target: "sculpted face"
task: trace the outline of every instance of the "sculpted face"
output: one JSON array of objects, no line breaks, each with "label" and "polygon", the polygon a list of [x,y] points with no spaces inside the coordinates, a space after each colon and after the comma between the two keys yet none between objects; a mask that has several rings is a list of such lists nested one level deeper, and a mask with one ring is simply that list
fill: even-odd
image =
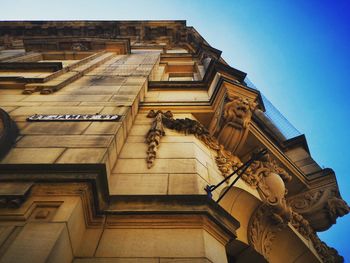
[{"label": "sculpted face", "polygon": [[243,98],[239,97],[235,97],[233,100],[235,106],[233,110],[235,111],[237,117],[242,118],[243,118],[249,113],[250,109],[250,104],[248,100],[248,99]]},{"label": "sculpted face", "polygon": [[231,122],[235,123],[244,127],[248,126],[252,115],[252,111],[253,111],[257,104],[254,102],[249,101],[247,98],[243,98],[236,95],[231,96],[233,95],[228,94],[229,100],[230,101],[225,104],[224,111],[224,116],[225,120],[227,123]]}]

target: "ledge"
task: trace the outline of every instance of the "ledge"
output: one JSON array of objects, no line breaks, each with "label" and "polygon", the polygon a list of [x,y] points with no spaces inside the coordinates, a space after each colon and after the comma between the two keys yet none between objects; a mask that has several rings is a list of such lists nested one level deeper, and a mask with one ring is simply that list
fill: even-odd
[{"label": "ledge", "polygon": [[110,201],[109,208],[106,212],[106,214],[115,215],[201,215],[205,216],[218,226],[227,234],[232,238],[236,238],[236,229],[240,228],[240,223],[213,200],[204,195],[127,195],[115,195],[110,197]]},{"label": "ledge", "polygon": [[[0,164],[0,183],[22,183],[29,182],[34,185],[39,183],[58,184],[66,183],[69,184],[77,182],[80,183],[85,182],[91,185],[93,197],[93,208],[97,214],[102,214],[104,210],[108,207],[109,193],[106,172],[106,168],[104,164]],[[64,192],[64,188],[62,188],[62,193]]]}]

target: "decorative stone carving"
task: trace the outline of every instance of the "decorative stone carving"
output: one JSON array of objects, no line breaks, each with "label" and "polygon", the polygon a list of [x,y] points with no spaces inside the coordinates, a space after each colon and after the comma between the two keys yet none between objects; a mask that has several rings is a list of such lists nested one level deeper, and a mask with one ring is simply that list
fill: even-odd
[{"label": "decorative stone carving", "polygon": [[211,149],[217,152],[216,161],[219,169],[225,177],[233,171],[231,170],[239,167],[242,163],[239,158],[228,151],[221,145],[219,143],[214,137],[209,134],[209,132],[203,125],[196,121],[188,118],[182,119],[174,119],[172,113],[168,111],[164,113],[161,111],[156,112],[152,110],[148,113],[147,117],[151,118],[155,118],[149,131],[146,137],[146,142],[149,146],[148,151],[147,163],[149,163],[149,169],[153,164],[154,160],[156,156],[156,150],[159,144],[161,137],[165,135],[164,130],[162,124],[166,127],[177,131],[195,135],[199,139],[203,142]]},{"label": "decorative stone carving", "polygon": [[280,231],[287,226],[287,222],[278,222],[271,220],[274,216],[273,217],[273,212],[268,204],[262,204],[254,213],[251,218],[249,222],[248,229],[248,243],[252,246],[268,260],[269,260],[269,255],[271,251],[271,247],[276,237],[276,233]]},{"label": "decorative stone carving", "polygon": [[[149,131],[146,137],[147,137],[146,141],[149,145],[147,163],[153,163],[156,156],[156,149],[159,144],[161,136],[165,136],[163,125],[168,128],[181,132],[194,135],[203,142],[211,149],[217,152],[216,161],[218,167],[224,176],[228,176],[235,169],[243,164],[240,159],[229,151],[221,144],[218,141],[215,137],[211,136],[208,130],[199,122],[188,118],[182,119],[174,119],[173,114],[169,111],[164,113],[161,111],[154,112],[156,111],[151,110],[146,117],[155,118]],[[285,183],[286,182],[290,181],[291,177],[285,170],[278,166],[276,162],[270,156],[264,161],[257,161],[252,164],[251,168],[246,171],[242,178],[246,183],[256,188],[258,187],[258,184],[262,177],[265,177],[273,172],[279,175]]]},{"label": "decorative stone carving", "polygon": [[[161,137],[165,135],[165,134],[162,121],[163,111],[158,111],[156,112],[152,110],[148,113],[147,117],[152,118],[154,118],[151,128],[148,133],[146,137],[146,143],[148,144],[147,157],[147,165],[149,169],[153,166],[156,155],[157,149],[159,145]],[[166,112],[167,116],[172,117],[172,115],[170,112]]]},{"label": "decorative stone carving", "polygon": [[[300,209],[306,206],[298,200],[294,201],[294,207],[289,205],[286,200],[287,189],[285,187],[285,183],[289,182],[292,178],[270,155],[266,155],[264,159],[254,162],[241,177],[243,181],[253,188],[258,190],[263,202],[254,213],[249,222],[248,231],[249,243],[268,260],[272,244],[276,236],[276,233],[286,227],[289,223],[306,238],[311,241],[320,256],[324,262],[344,262],[335,249],[329,247],[319,239],[316,233],[305,218],[300,214],[291,209],[295,207]],[[161,111],[154,112],[152,109],[147,116],[151,118],[155,118],[151,128],[147,135],[147,142],[149,145],[147,162],[153,163],[156,156],[156,150],[159,144],[161,136],[165,135],[163,125],[167,128],[194,135],[203,142],[211,149],[216,151],[217,155],[216,160],[217,166],[224,176],[228,176],[233,170],[242,165],[241,160],[229,151],[213,137],[205,127],[197,121],[189,119],[174,119],[172,113],[168,110],[165,114]],[[334,196],[327,204],[332,215],[340,215],[346,213],[348,207],[344,201]],[[321,193],[312,193],[306,202],[312,203],[316,203]]]},{"label": "decorative stone carving", "polygon": [[346,202],[342,199],[337,197],[332,197],[330,198],[329,198],[326,205],[330,219],[334,225],[335,222],[336,224],[336,219],[339,217],[341,217],[349,213],[350,209]]},{"label": "decorative stone carving", "polygon": [[275,221],[282,222],[289,222],[291,215],[291,208],[287,205],[285,197],[287,190],[284,183],[291,181],[291,177],[284,169],[277,165],[276,161],[272,159],[270,155],[266,155],[268,156],[264,156],[262,160],[256,161],[252,164],[246,174],[243,175],[242,178],[246,182],[252,187],[257,189],[263,201],[271,206],[273,218]]},{"label": "decorative stone carving", "polygon": [[289,174],[289,173],[279,166],[275,160],[268,154],[267,154],[260,160],[253,162],[249,169],[248,168],[247,174],[242,176],[247,183],[251,186],[255,188],[259,186],[258,185],[262,178],[267,177],[272,173],[278,174],[281,179],[284,183],[290,182],[292,178]]},{"label": "decorative stone carving", "polygon": [[[265,203],[260,206],[254,213],[249,221],[248,230],[248,242],[260,253],[268,260],[270,255],[271,249],[277,233],[287,227],[289,221],[274,221],[274,208]],[[290,221],[291,224],[303,237],[312,242],[315,249],[323,262],[330,263],[334,263],[343,262],[343,259],[334,248],[329,247],[323,242],[319,238],[316,233],[309,224],[307,220],[304,219],[302,215],[292,211]]]},{"label": "decorative stone carving", "polygon": [[[242,165],[241,160],[230,152],[214,138],[204,126],[198,122],[189,118],[181,119],[174,119],[171,112],[164,113],[161,111],[154,112],[152,109],[146,117],[154,118],[151,128],[148,133],[146,141],[148,144],[147,158],[148,168],[152,166],[156,157],[157,148],[160,142],[160,138],[165,135],[163,125],[168,128],[189,134],[193,134],[211,149],[217,152],[216,160],[217,166],[224,176],[228,176],[235,169]],[[279,221],[289,221],[291,210],[287,205],[285,199],[286,189],[284,183],[290,181],[291,177],[285,170],[278,166],[276,162],[269,155],[264,161],[255,161],[242,177],[245,182],[256,189],[257,189],[264,202],[273,207],[274,213],[274,220]]]},{"label": "decorative stone carving", "polygon": [[313,229],[317,231],[323,231],[327,229],[336,222],[336,219],[350,212],[350,208],[349,207],[344,200],[342,200],[337,189],[336,185],[332,185],[327,188],[315,189],[299,194],[288,199],[288,202],[292,209],[298,213],[303,215],[310,223]]},{"label": "decorative stone carving", "polygon": [[244,145],[246,138],[248,134],[248,130],[252,115],[253,110],[256,108],[257,104],[248,100],[247,98],[240,97],[234,94],[227,90],[228,100],[224,107],[223,112],[223,125],[219,132],[218,137],[219,142],[228,150],[235,153]]}]

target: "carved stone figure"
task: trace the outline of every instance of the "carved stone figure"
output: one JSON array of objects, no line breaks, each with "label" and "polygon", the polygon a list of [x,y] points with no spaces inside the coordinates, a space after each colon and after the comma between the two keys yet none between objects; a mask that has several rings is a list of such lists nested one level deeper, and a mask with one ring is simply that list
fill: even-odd
[{"label": "carved stone figure", "polygon": [[225,105],[223,111],[223,126],[219,132],[218,139],[221,144],[228,150],[234,153],[238,151],[243,145],[248,134],[248,128],[252,117],[252,113],[256,106],[256,103],[250,102],[247,98],[243,98],[235,95],[233,95],[228,92],[228,101]]},{"label": "carved stone figure", "polygon": [[336,223],[336,219],[339,217],[341,217],[349,213],[350,209],[346,202],[342,199],[337,197],[332,197],[328,199],[327,204],[328,212],[330,219],[333,224]]}]

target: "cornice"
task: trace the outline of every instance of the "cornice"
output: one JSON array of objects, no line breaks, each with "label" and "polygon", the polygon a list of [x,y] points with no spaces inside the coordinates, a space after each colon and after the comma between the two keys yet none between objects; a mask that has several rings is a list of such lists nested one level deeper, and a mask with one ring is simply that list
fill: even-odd
[{"label": "cornice", "polygon": [[[290,171],[294,178],[300,181],[305,187],[304,191],[315,189],[321,187],[327,187],[330,185],[334,185],[338,188],[335,175],[333,170],[328,168],[324,169],[317,173],[313,175],[305,175],[297,165],[284,154],[283,149],[272,140],[262,131],[260,129],[253,121],[250,127],[250,131],[270,152],[278,159],[280,163]],[[293,195],[293,191],[289,191],[289,197]]]}]

